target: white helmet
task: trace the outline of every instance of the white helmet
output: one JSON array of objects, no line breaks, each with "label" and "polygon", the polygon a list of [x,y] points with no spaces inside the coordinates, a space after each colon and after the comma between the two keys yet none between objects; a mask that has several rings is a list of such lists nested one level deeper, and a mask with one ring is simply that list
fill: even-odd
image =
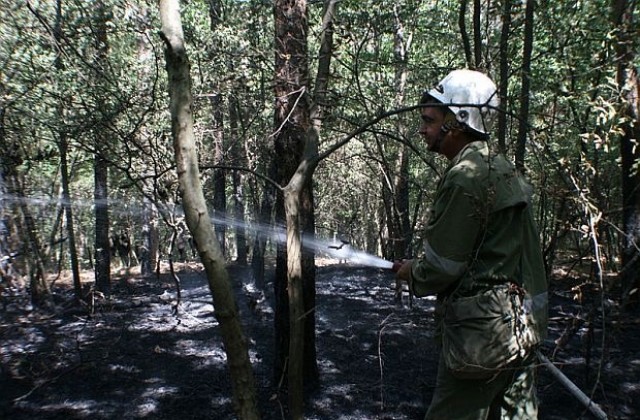
[{"label": "white helmet", "polygon": [[499,103],[496,86],[492,80],[484,74],[477,71],[464,69],[455,70],[450,73],[432,89],[428,91],[429,95],[444,104],[453,104],[448,107],[454,114],[458,122],[467,126],[480,134],[488,135],[495,112],[495,108]]}]

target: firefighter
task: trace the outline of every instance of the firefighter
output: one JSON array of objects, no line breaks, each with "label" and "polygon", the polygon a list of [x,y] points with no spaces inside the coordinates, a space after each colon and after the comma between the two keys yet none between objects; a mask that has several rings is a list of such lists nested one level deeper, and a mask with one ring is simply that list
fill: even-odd
[{"label": "firefighter", "polygon": [[[423,94],[420,103],[421,126],[419,131],[430,151],[443,155],[449,160],[449,166],[437,185],[436,195],[428,223],[423,234],[424,251],[417,259],[398,262],[394,265],[396,276],[408,282],[414,296],[437,295],[437,333],[442,345],[434,394],[425,419],[485,419],[490,418],[537,419],[537,400],[535,386],[535,347],[546,337],[547,315],[547,283],[537,231],[532,215],[531,189],[511,163],[495,150],[489,139],[491,124],[499,103],[495,84],[483,73],[466,69],[452,71],[434,87]],[[513,351],[503,365],[470,375],[455,365],[456,345],[469,345],[470,340],[475,349],[469,350],[480,357],[478,365],[484,365],[484,358],[496,357],[495,344],[503,345]],[[497,327],[506,329],[505,335],[483,325],[471,325],[468,329],[458,328],[465,323],[463,313],[478,313],[498,312],[504,321]],[[463,336],[474,330],[481,331],[479,336]],[[495,343],[500,340],[513,342]]]}]

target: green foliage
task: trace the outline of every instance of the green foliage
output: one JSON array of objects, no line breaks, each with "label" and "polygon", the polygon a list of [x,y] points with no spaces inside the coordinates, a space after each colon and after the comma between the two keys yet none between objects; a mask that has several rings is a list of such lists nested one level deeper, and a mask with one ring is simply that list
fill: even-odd
[{"label": "green foliage", "polygon": [[[55,43],[55,2],[31,2],[33,11],[14,1],[0,11],[1,106],[3,113],[3,165],[12,164],[24,179],[27,193],[56,199],[59,183],[57,145],[63,135],[69,139],[73,195],[83,227],[91,223],[92,178],[91,163],[96,152],[110,161],[112,194],[116,203],[132,202],[122,218],[136,224],[135,210],[145,190],[174,206],[177,196],[167,109],[168,102],[156,3],[147,1],[104,0],[108,49],[97,43],[99,20],[94,2],[62,2],[62,42]],[[607,226],[620,226],[620,214],[614,211],[621,198],[619,175],[620,94],[615,79],[615,32],[609,22],[607,1],[542,1],[536,3],[527,163],[528,174],[535,186],[540,220],[546,246],[558,235],[575,236],[588,204],[605,213]],[[459,1],[379,0],[344,0],[339,3],[334,29],[334,51],[320,149],[325,150],[365,122],[394,107],[414,105],[420,94],[450,70],[466,64],[458,22]],[[225,162],[267,175],[272,144],[274,99],[272,90],[274,51],[272,4],[261,0],[220,1],[220,12],[212,23],[208,1],[183,2],[182,17],[192,72],[196,128],[201,163],[210,166],[214,155],[212,136],[216,106],[221,110]],[[421,203],[415,222],[417,229],[424,223],[432,192],[446,163],[427,153],[417,133],[417,111],[386,118],[323,162],[315,176],[318,233],[323,236],[346,231],[359,246],[377,252],[384,225],[383,197],[395,172],[402,142],[413,147],[408,170],[411,206]],[[508,134],[515,142],[521,78],[524,13],[523,2],[513,2],[509,50]],[[502,2],[482,2],[481,40],[486,70],[497,80]],[[322,2],[309,2],[311,90],[317,69],[322,16]],[[244,173],[242,180],[249,194],[247,215],[255,220],[263,188],[263,181]],[[399,62],[394,38],[401,26],[407,61]],[[398,72],[406,70],[405,90],[398,92]],[[51,227],[51,217],[42,217],[42,232]],[[568,200],[570,211],[561,214],[557,211]],[[466,30],[473,33],[470,10]],[[511,142],[506,153],[511,157],[515,145]],[[242,151],[239,155],[230,153],[233,145]],[[580,237],[574,246],[588,246]],[[232,128],[231,109],[237,113]],[[204,171],[205,182],[212,172]]]}]

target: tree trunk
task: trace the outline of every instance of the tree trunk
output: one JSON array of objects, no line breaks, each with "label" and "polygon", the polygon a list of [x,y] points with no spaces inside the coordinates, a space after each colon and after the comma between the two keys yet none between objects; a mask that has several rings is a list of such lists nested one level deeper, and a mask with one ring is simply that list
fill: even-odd
[{"label": "tree trunk", "polygon": [[[408,256],[408,250],[411,239],[411,231],[409,193],[409,148],[405,143],[401,144],[395,171],[393,202],[395,203],[394,210],[394,220],[397,225],[397,239],[394,243],[394,258],[403,258]],[[403,22],[396,11],[396,21],[394,37],[395,81],[395,107],[401,107],[404,102],[407,74],[408,52],[411,46],[412,36],[405,34]],[[397,120],[396,129],[399,134],[406,131],[401,118]]]},{"label": "tree trunk", "polygon": [[[110,270],[111,259],[110,250],[108,193],[108,163],[102,153],[106,151],[105,142],[101,132],[96,132],[95,145],[96,151],[94,157],[94,196],[95,218],[95,267],[96,289],[107,297],[111,295]],[[99,61],[106,61],[106,57],[108,46],[105,12],[105,7],[103,1],[96,1],[96,17],[97,37],[96,41]]]},{"label": "tree trunk", "polygon": [[[303,419],[303,387],[317,384],[318,371],[315,350],[315,269],[314,252],[309,249],[303,250],[303,241],[315,237],[315,222],[313,200],[312,175],[318,162],[318,143],[323,114],[322,109],[328,82],[328,72],[332,48],[332,22],[336,1],[325,1],[319,68],[316,80],[316,98],[310,98],[308,90],[307,36],[308,28],[306,0],[277,0],[275,10],[276,54],[276,74],[275,87],[276,101],[275,124],[276,129],[275,152],[280,160],[278,180],[285,185],[283,201],[287,230],[287,251],[279,250],[274,286],[276,293],[276,328],[284,329],[284,316],[289,318],[289,349],[283,348],[287,338],[276,330],[276,353],[276,369],[286,370],[291,418]],[[287,270],[281,269],[286,256]],[[284,300],[288,300],[288,312],[284,306]],[[281,276],[286,271],[286,279]],[[309,99],[315,99],[311,105]]]},{"label": "tree trunk", "polygon": [[51,296],[50,291],[44,278],[45,271],[41,251],[42,247],[38,235],[38,230],[24,193],[24,189],[17,173],[13,172],[7,180],[9,193],[16,198],[22,215],[22,230],[25,234],[24,242],[28,245],[23,250],[28,256],[27,262],[30,266],[29,273],[30,283],[31,301],[34,306],[44,306],[49,304]]},{"label": "tree trunk", "polygon": [[[236,262],[243,266],[247,264],[247,250],[245,220],[245,213],[244,193],[241,172],[236,170],[232,172],[233,210],[235,224],[234,229],[235,240],[237,252],[236,258]],[[242,156],[241,137],[238,132],[239,110],[239,106],[236,97],[229,98],[229,115],[231,135],[231,146],[230,151],[234,166],[243,166],[245,160]]]},{"label": "tree trunk", "polygon": [[[140,247],[136,250],[140,263],[141,275],[150,275],[154,272],[157,263],[159,244],[158,231],[157,227],[158,219],[158,212],[156,207],[152,200],[145,195],[142,204],[142,229]],[[152,197],[153,192],[149,191],[146,192]]]},{"label": "tree trunk", "polygon": [[82,295],[82,291],[79,268],[79,263],[75,238],[75,233],[73,217],[71,197],[69,189],[69,176],[67,162],[67,153],[68,145],[65,133],[60,133],[59,146],[61,166],[62,196],[66,219],[66,228],[72,273],[73,278],[74,292],[77,299],[81,299]]},{"label": "tree trunk", "polygon": [[[274,9],[275,35],[275,95],[276,101],[274,119],[274,141],[275,155],[279,159],[277,180],[282,185],[288,184],[294,175],[302,159],[306,132],[309,126],[307,39],[308,26],[306,0],[276,0]],[[304,317],[303,278],[316,275],[312,272],[303,273],[302,269],[306,266],[302,261],[301,223],[304,219],[300,205],[301,185],[295,189],[289,188],[284,197],[278,196],[276,200],[276,227],[286,222],[287,230],[286,249],[282,244],[278,245],[274,290],[276,297],[275,313],[276,347],[274,378],[285,378],[289,397],[289,410],[293,418],[302,418],[303,408],[304,331],[305,319],[315,316],[314,312]]]},{"label": "tree trunk", "polygon": [[[214,167],[225,165],[224,144],[224,122],[222,110],[223,98],[218,86],[213,87],[214,92],[210,97],[213,118],[212,119],[213,146],[214,150],[213,162],[214,166],[213,173],[213,202],[214,216],[216,220],[214,224],[217,237],[223,255],[227,255],[226,242],[226,235],[227,225],[223,222],[226,218],[226,169]],[[221,0],[209,0],[209,7],[210,29],[214,34],[222,20],[222,4]],[[210,60],[216,60],[212,51],[209,55]]]},{"label": "tree trunk", "polygon": [[110,254],[109,219],[108,192],[108,163],[97,153],[94,157],[94,196],[95,218],[95,268],[96,290],[108,297],[111,293],[110,274],[110,265],[111,261]]},{"label": "tree trunk", "polygon": [[[215,168],[213,172],[213,199],[214,215],[217,221],[215,224],[215,232],[223,255],[227,255],[226,246],[226,223],[224,222],[226,218],[226,170],[222,168]],[[222,112],[222,96],[218,91],[211,97],[211,104],[213,112],[213,120],[214,166],[221,166],[225,164],[224,147],[223,117]]]},{"label": "tree trunk", "polygon": [[[80,278],[77,250],[75,239],[75,233],[71,197],[69,187],[69,175],[67,154],[68,150],[68,146],[67,135],[64,128],[60,129],[58,143],[58,148],[60,155],[60,166],[62,189],[62,203],[66,218],[66,227],[73,280],[74,292],[77,299],[81,299],[82,295],[82,290]],[[54,37],[58,45],[61,45],[62,37],[62,15],[61,0],[56,0],[56,21],[54,29]],[[55,58],[55,66],[57,71],[62,72],[64,69],[60,53]],[[64,104],[60,103],[58,107],[58,117],[60,122],[64,125]]]},{"label": "tree trunk", "polygon": [[524,45],[523,52],[523,61],[521,77],[520,105],[518,131],[515,158],[515,163],[516,167],[520,172],[524,173],[525,166],[524,163],[525,159],[526,143],[528,133],[529,125],[530,84],[531,80],[531,60],[533,45],[533,36],[534,14],[535,0],[527,0],[525,12]]},{"label": "tree trunk", "polygon": [[612,22],[617,36],[615,40],[617,71],[616,79],[620,92],[622,115],[625,119],[622,128],[620,149],[621,151],[623,206],[623,227],[624,237],[622,243],[622,269],[620,274],[624,295],[625,305],[637,306],[640,299],[640,251],[639,247],[640,241],[640,173],[636,166],[640,160],[640,149],[637,145],[637,141],[640,137],[640,87],[638,71],[634,63],[638,44],[635,34],[637,30],[637,24],[633,18],[633,2],[628,0],[612,0]]},{"label": "tree trunk", "polygon": [[[134,247],[140,266],[141,274],[147,276],[153,274],[157,265],[159,252],[159,243],[158,224],[159,216],[156,204],[158,198],[153,184],[157,181],[157,175],[153,167],[148,167],[144,172],[144,180],[142,186],[142,198],[141,231],[140,235],[134,243]],[[148,37],[144,36],[146,32],[146,23],[149,18],[150,11],[146,5],[140,5],[140,18],[136,20],[138,27],[136,28],[138,33],[137,42],[137,55],[141,61],[152,53],[152,46]],[[147,130],[142,130],[139,135],[141,136],[141,145],[145,154],[153,154],[150,138],[151,134]],[[141,69],[138,79],[143,80],[149,77],[147,69]]]},{"label": "tree trunk", "polygon": [[[262,229],[258,229],[254,241],[251,264],[253,276],[257,288],[263,289],[265,284],[265,255],[268,236]],[[272,226],[272,214],[276,199],[277,190],[273,185],[266,183],[264,187],[262,200],[260,204],[260,210],[258,216],[258,220],[261,226]],[[275,174],[277,170],[277,163],[272,160],[270,171],[271,179],[276,179]]]},{"label": "tree trunk", "polygon": [[[5,180],[8,170],[11,165],[11,161],[9,153],[0,154],[0,258],[4,258],[6,256],[10,256],[11,252],[9,242],[9,227],[6,222],[9,220],[7,216],[8,214],[7,202],[5,198],[7,191]],[[0,149],[5,150],[9,150],[6,140],[4,127],[5,121],[5,110],[0,103]],[[0,269],[6,268],[0,265]]]},{"label": "tree trunk", "polygon": [[[0,158],[0,256],[8,265],[11,261],[10,259],[4,260],[5,257],[9,257],[11,254],[9,242],[9,228],[5,222],[8,210],[5,206],[6,201],[4,200],[6,192],[5,183],[5,170],[4,172],[5,164],[4,159]],[[4,261],[0,266],[0,270],[5,270]],[[1,140],[0,144],[2,144]]]},{"label": "tree trunk", "polygon": [[474,64],[476,69],[481,69],[483,66],[482,49],[481,10],[481,0],[474,0],[473,22],[474,38]]},{"label": "tree trunk", "polygon": [[185,47],[178,0],[160,0],[159,4],[162,27],[161,36],[165,44],[165,53],[169,83],[171,123],[174,149],[178,176],[187,225],[198,246],[199,255],[204,266],[215,307],[215,315],[220,325],[225,350],[227,355],[233,389],[234,408],[240,419],[259,419],[254,379],[249,357],[247,341],[242,331],[237,307],[224,263],[224,257],[216,239],[204,196],[200,179],[193,124],[190,67]]},{"label": "tree trunk", "polygon": [[[500,66],[499,92],[500,104],[502,109],[508,109],[509,101],[508,93],[509,77],[509,65],[510,61],[509,50],[509,36],[511,28],[511,18],[512,0],[503,0],[502,21],[499,49],[499,68]],[[507,114],[504,112],[499,112],[498,117],[497,132],[498,146],[501,153],[506,155],[507,149],[506,139],[507,129]]]},{"label": "tree trunk", "polygon": [[458,22],[460,33],[463,43],[463,47],[465,55],[465,60],[466,64],[469,68],[473,68],[473,61],[472,50],[471,45],[466,27],[466,16],[468,5],[468,0],[460,0],[460,5],[458,18]]}]

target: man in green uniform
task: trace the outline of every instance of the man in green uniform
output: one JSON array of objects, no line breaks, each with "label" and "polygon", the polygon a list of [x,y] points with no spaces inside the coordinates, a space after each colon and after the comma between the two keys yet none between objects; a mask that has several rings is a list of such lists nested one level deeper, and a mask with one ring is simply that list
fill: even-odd
[{"label": "man in green uniform", "polygon": [[[538,237],[531,210],[530,188],[507,160],[492,149],[489,141],[489,125],[498,103],[496,85],[485,74],[469,70],[455,70],[421,98],[421,125],[420,132],[431,151],[444,155],[451,162],[438,185],[429,221],[423,236],[425,252],[417,259],[394,264],[398,277],[407,281],[416,297],[437,293],[438,334],[443,344],[433,398],[425,419],[478,419],[497,418],[524,419],[537,418],[537,403],[534,373],[536,345],[546,336],[547,316],[547,285]],[[480,365],[484,364],[483,357],[490,358],[506,336],[480,324],[461,329],[463,314],[468,314],[468,319],[480,319],[487,310],[500,313],[499,328],[507,324],[506,332],[513,335],[509,357],[499,368],[469,375],[457,370],[452,361],[456,343],[473,342]],[[464,335],[475,330],[479,335]]]}]

